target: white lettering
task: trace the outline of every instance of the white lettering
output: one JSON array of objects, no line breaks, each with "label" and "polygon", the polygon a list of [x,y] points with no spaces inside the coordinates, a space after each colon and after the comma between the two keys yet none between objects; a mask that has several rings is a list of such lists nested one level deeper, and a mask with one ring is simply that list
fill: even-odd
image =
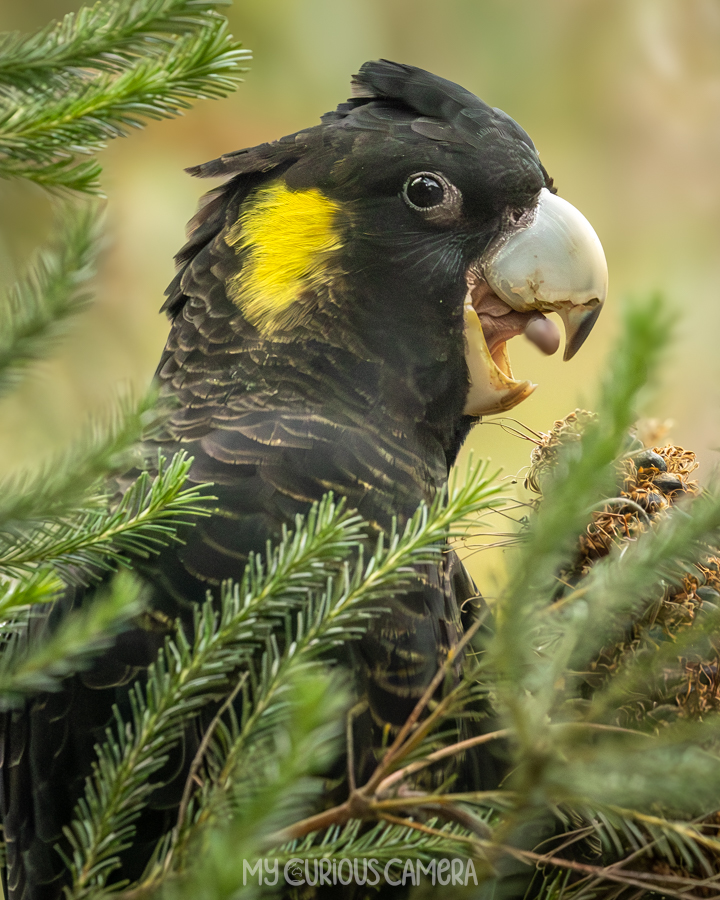
[{"label": "white lettering", "polygon": [[355,880],[355,883],[359,885],[363,885],[367,882],[368,863],[367,859],[363,859],[363,876],[361,881],[360,876],[358,869],[358,860],[356,857],[353,862],[353,868]]},{"label": "white lettering", "polygon": [[375,876],[375,880],[373,881],[368,880],[367,882],[368,886],[377,886],[380,882],[381,876],[381,872],[376,867],[378,860],[375,858],[371,858],[369,861],[368,866],[371,871]]},{"label": "white lettering", "polygon": [[453,858],[452,863],[452,884],[454,885],[458,884],[463,885],[463,860],[460,858]]},{"label": "white lettering", "polygon": [[402,879],[402,884],[405,885],[406,883],[406,879],[409,877],[411,885],[416,885],[415,876],[415,872],[412,861],[411,859],[407,859],[405,865],[403,872]]},{"label": "white lettering", "polygon": [[306,883],[311,886],[316,886],[318,883],[319,874],[318,873],[318,861],[314,859],[314,880],[311,880],[309,873],[308,866],[310,861],[307,858],[305,861],[305,871]]},{"label": "white lettering", "polygon": [[[333,883],[331,879],[332,865],[331,861],[328,859],[320,859],[320,879],[319,883],[320,885]],[[325,872],[325,866],[327,866],[327,870]]]},{"label": "white lettering", "polygon": [[[347,858],[341,858],[338,865],[337,874],[338,881],[343,885],[348,885],[352,883],[353,879],[353,864],[351,860]],[[347,862],[349,869],[349,873],[347,880],[343,880],[343,864]]]},{"label": "white lettering", "polygon": [[439,884],[444,885],[449,884],[450,880],[450,876],[449,873],[447,879],[443,880],[442,873],[450,869],[450,861],[447,859],[441,859],[437,867],[437,876]]},{"label": "white lettering", "polygon": [[393,881],[390,878],[390,870],[393,863],[402,864],[402,859],[392,858],[386,865],[384,871],[384,876],[387,883],[393,886],[397,886],[401,884],[401,880]]},{"label": "white lettering", "polygon": [[[266,874],[265,881],[266,885],[275,885],[278,883],[279,873],[279,862],[276,858],[271,866],[267,858],[264,862]],[[274,880],[270,881],[268,875],[274,874]]]},{"label": "white lettering", "polygon": [[431,875],[432,879],[431,882],[433,886],[435,885],[436,873],[436,860],[434,859],[425,867],[419,858],[417,861],[417,884],[421,884],[421,873],[427,875]]},{"label": "white lettering", "polygon": [[285,882],[293,886],[300,886],[306,883],[302,876],[302,859],[296,858],[292,858],[285,864],[284,871],[284,876]]},{"label": "white lettering", "polygon": [[468,859],[466,868],[464,885],[467,885],[469,877],[472,877],[473,881],[477,887],[478,883],[474,864],[472,859]]},{"label": "white lettering", "polygon": [[247,860],[243,860],[243,885],[247,885],[246,879],[248,871],[251,876],[258,875],[259,877],[259,884],[262,885],[262,861],[260,858],[254,867],[250,866]]}]

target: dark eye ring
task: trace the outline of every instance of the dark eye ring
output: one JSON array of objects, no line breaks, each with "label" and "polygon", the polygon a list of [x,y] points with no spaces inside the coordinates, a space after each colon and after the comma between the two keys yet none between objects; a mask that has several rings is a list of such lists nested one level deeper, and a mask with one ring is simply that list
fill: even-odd
[{"label": "dark eye ring", "polygon": [[462,204],[462,198],[459,190],[444,177],[434,172],[418,172],[411,175],[405,182],[402,193],[403,199],[410,208],[419,213],[426,219],[437,224],[448,224],[459,216]]}]

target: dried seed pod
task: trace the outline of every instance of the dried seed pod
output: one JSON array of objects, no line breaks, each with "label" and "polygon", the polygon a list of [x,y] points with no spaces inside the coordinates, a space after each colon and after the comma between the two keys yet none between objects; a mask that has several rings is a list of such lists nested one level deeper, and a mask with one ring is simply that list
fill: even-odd
[{"label": "dried seed pod", "polygon": [[667,472],[667,464],[661,455],[649,449],[647,449],[633,456],[633,461],[638,471],[654,468],[659,472]]},{"label": "dried seed pod", "polygon": [[586,410],[577,409],[563,419],[556,420],[549,432],[540,434],[540,439],[531,452],[531,463],[525,478],[525,487],[539,494],[542,494],[542,480],[554,470],[558,462],[558,452],[560,448],[579,441],[583,432],[589,423],[597,420],[597,414]]},{"label": "dried seed pod", "polygon": [[[616,463],[618,493],[593,512],[591,521],[579,540],[575,560],[558,574],[557,600],[566,595],[590,570],[597,560],[607,555],[614,546],[632,542],[667,514],[673,505],[684,496],[698,494],[699,488],[689,477],[697,467],[695,453],[674,445],[645,448],[635,446],[631,434],[625,455]],[[690,625],[703,605],[720,607],[720,556],[709,556],[687,573],[679,584],[671,584],[644,615],[629,623],[623,638],[606,647],[591,664],[585,678],[589,691],[595,690],[630,660],[646,653],[654,653],[656,647]],[[702,659],[681,660],[667,671],[659,673],[645,695],[630,698],[616,714],[617,723],[627,725],[641,720],[657,728],[672,718],[691,717],[720,708],[720,677],[716,672],[720,647],[719,638],[716,648],[706,648]],[[543,483],[557,465],[560,448],[580,441],[584,429],[596,417],[585,410],[576,410],[563,420],[558,420],[532,451],[526,486],[541,494]]]},{"label": "dried seed pod", "polygon": [[679,491],[684,493],[686,489],[680,477],[676,475],[666,472],[655,476],[652,480],[653,485],[665,494],[670,494],[674,492]]}]

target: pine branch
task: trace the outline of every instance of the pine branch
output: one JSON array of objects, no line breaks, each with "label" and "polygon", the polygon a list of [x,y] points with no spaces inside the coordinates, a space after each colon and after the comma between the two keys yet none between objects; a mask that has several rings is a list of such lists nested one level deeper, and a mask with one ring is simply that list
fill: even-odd
[{"label": "pine branch", "polygon": [[0,615],[3,619],[0,623],[0,634],[10,634],[17,630],[18,626],[23,627],[29,613],[32,607],[53,601],[65,586],[52,568],[43,567],[37,570],[23,580],[13,579],[5,581],[0,581]]},{"label": "pine branch", "polygon": [[[96,160],[79,160],[73,156],[68,156],[67,151],[58,150],[58,158],[54,160],[44,159],[38,163],[30,158],[16,158],[4,152],[0,135],[0,178],[24,178],[50,191],[59,193],[76,192],[100,197],[104,196],[98,181],[103,169]],[[95,146],[86,148],[84,152],[92,153],[104,149],[105,143],[99,143]]]},{"label": "pine branch", "polygon": [[643,814],[635,810],[605,805],[583,810],[582,814],[590,822],[606,850],[622,857],[625,865],[641,856],[652,856],[666,859],[672,865],[682,865],[690,871],[701,870],[708,876],[713,875],[713,868],[706,855],[708,851],[716,858],[720,855],[720,840],[702,832],[702,824],[665,819],[656,815]]},{"label": "pine branch", "polygon": [[317,776],[337,755],[342,739],[341,715],[349,699],[344,687],[317,666],[315,671],[298,671],[284,698],[284,713],[249,761],[253,771],[252,776],[233,786],[234,816],[217,824],[203,835],[201,864],[193,866],[182,880],[167,879],[161,893],[168,898],[196,897],[201,893],[217,898],[243,896],[243,860],[255,858],[261,850],[263,836],[275,829],[284,819],[301,814],[322,790],[323,780]]},{"label": "pine branch", "polygon": [[19,704],[27,697],[40,692],[58,690],[62,679],[88,666],[94,657],[110,645],[113,637],[126,626],[131,619],[140,612],[141,586],[127,573],[120,573],[111,583],[110,588],[78,611],[69,614],[55,632],[43,640],[28,643],[19,636],[4,650],[0,662],[0,708],[4,711]]},{"label": "pine branch", "polygon": [[132,3],[116,5],[98,2],[93,5],[67,14],[59,23],[51,23],[39,32],[28,36],[12,33],[0,35],[0,92],[4,84],[36,82],[56,73],[59,67],[66,69],[96,68],[116,71],[129,57],[155,53],[179,35],[213,23],[215,8],[229,5],[230,0],[136,0]]},{"label": "pine branch", "polygon": [[527,776],[527,791],[535,791],[542,772],[540,757],[552,757],[552,743],[547,735],[550,713],[566,695],[557,689],[565,675],[574,646],[585,625],[567,615],[555,644],[538,653],[538,624],[553,598],[556,572],[570,559],[579,534],[585,529],[595,503],[614,486],[614,461],[621,452],[630,425],[635,419],[634,407],[648,377],[652,376],[669,338],[670,324],[659,297],[626,308],[624,330],[617,346],[611,354],[612,361],[600,396],[598,421],[587,428],[580,441],[565,450],[544,495],[543,502],[519,554],[501,604],[496,634],[488,647],[487,661],[499,679],[499,699],[515,735],[514,752],[528,764],[518,770],[516,788],[522,792],[519,781]]},{"label": "pine branch", "polygon": [[143,465],[137,445],[145,429],[161,415],[156,406],[157,392],[153,389],[139,399],[123,393],[119,394],[114,404],[101,415],[91,419],[71,446],[52,456],[38,466],[13,473],[0,482],[0,532],[10,527],[65,514],[107,507],[108,473],[130,469],[133,463]]},{"label": "pine branch", "polygon": [[[640,889],[643,893],[647,891],[657,893],[663,897],[672,897],[681,900],[717,900],[720,896],[720,891],[711,892],[712,885],[717,886],[719,875],[709,879],[699,879],[692,876],[685,876],[625,869],[618,863],[606,866],[589,864],[557,856],[551,853],[543,854],[506,845],[499,848],[511,856],[530,865],[534,864],[543,868],[556,867],[561,870],[566,870],[591,879],[594,885],[602,885],[606,882]],[[694,887],[703,893],[690,893]],[[589,896],[598,897],[597,891],[592,891]],[[634,892],[632,896],[638,897],[644,895]]]},{"label": "pine branch", "polygon": [[204,495],[204,485],[183,488],[192,460],[181,451],[169,462],[159,457],[157,474],[152,478],[147,471],[141,474],[112,509],[81,510],[78,516],[70,514],[32,523],[26,528],[10,524],[0,533],[0,572],[11,577],[21,577],[32,572],[39,566],[51,565],[69,577],[79,577],[76,570],[109,569],[113,564],[125,562],[127,554],[144,558],[176,539],[176,530],[180,525],[191,524],[194,517],[211,514],[206,504],[211,497]]},{"label": "pine branch", "polygon": [[99,191],[97,165],[81,161],[78,157],[99,152],[111,138],[126,135],[132,127],[141,127],[147,120],[173,117],[189,107],[192,100],[225,96],[237,86],[241,71],[240,62],[248,56],[227,33],[226,23],[221,17],[207,16],[201,27],[181,35],[175,40],[152,44],[152,53],[118,55],[114,58],[116,71],[104,71],[91,63],[89,68],[71,68],[72,78],[51,79],[43,89],[35,85],[25,90],[16,86],[7,85],[0,103],[0,177],[24,177],[42,184],[95,193]]},{"label": "pine branch", "polygon": [[241,587],[224,590],[220,615],[209,602],[197,616],[192,647],[181,632],[150,671],[146,696],[137,689],[133,696],[135,709],[132,726],[119,726],[118,737],[102,747],[98,775],[89,783],[72,828],[66,832],[73,848],[73,898],[102,887],[117,864],[117,856],[132,833],[133,823],[152,788],[145,780],[160,767],[181,726],[209,699],[230,691],[227,678],[244,661],[249,662],[258,643],[296,609],[297,633],[281,655],[277,650],[266,658],[264,677],[252,701],[252,710],[216,784],[225,781],[236,768],[242,750],[250,751],[274,732],[286,713],[286,693],[302,671],[313,673],[316,656],[361,633],[375,605],[389,592],[407,583],[415,564],[439,559],[440,546],[450,530],[473,513],[501,501],[498,487],[488,475],[486,464],[472,468],[467,483],[455,491],[448,503],[440,496],[430,509],[421,507],[407,525],[401,537],[395,530],[386,541],[382,538],[367,565],[360,560],[353,569],[345,568],[342,579],[332,580],[316,600],[312,596],[342,564],[349,551],[359,550],[366,522],[337,510],[327,498],[311,515],[305,529],[299,520],[295,536],[287,535],[263,566],[259,557],[249,561]]},{"label": "pine branch", "polygon": [[[665,813],[676,817],[704,815],[720,808],[720,752],[718,745],[720,717],[710,716],[702,722],[680,720],[660,730],[656,735],[624,729],[620,732],[597,732],[592,742],[586,741],[576,723],[559,724],[549,729],[544,772],[536,781],[536,791],[542,790],[550,803],[586,804],[592,806],[604,803],[633,808],[639,812]],[[513,781],[513,788],[521,783]]]},{"label": "pine branch", "polygon": [[[263,807],[258,803],[251,816],[243,815],[217,829],[205,844],[200,863],[193,866],[186,878],[166,881],[159,893],[168,900],[189,900],[203,893],[214,898],[240,900],[257,896],[259,877],[248,877],[247,866],[255,866],[262,853],[263,884],[276,884],[274,872],[278,873],[277,886],[283,885],[286,866],[290,877],[298,883],[318,884],[318,872],[332,873],[332,864],[350,860],[355,884],[383,885],[385,870],[390,878],[401,880],[409,861],[413,866],[413,878],[418,871],[430,878],[440,860],[449,857],[463,860],[463,872],[472,871],[468,884],[478,883],[475,863],[467,862],[468,850],[478,848],[465,830],[456,825],[445,825],[434,829],[435,819],[429,820],[430,827],[413,824],[380,822],[369,830],[362,830],[362,822],[355,821],[342,828],[332,828],[318,841],[317,834],[269,852],[258,846],[267,829],[268,809],[275,811],[271,803]],[[122,900],[138,900],[142,893],[128,892]],[[345,867],[343,877],[348,878],[351,870]],[[450,861],[444,864],[449,874]]]},{"label": "pine branch", "polygon": [[219,615],[209,601],[196,616],[193,644],[189,644],[181,629],[149,670],[145,695],[137,684],[131,696],[134,709],[132,725],[119,722],[115,734],[108,734],[108,742],[100,748],[98,767],[76,811],[76,819],[66,833],[72,848],[73,898],[85,897],[102,887],[117,866],[117,854],[126,846],[133,832],[133,824],[154,787],[146,780],[161,767],[184,722],[196,714],[202,706],[228,689],[228,676],[249,656],[267,631],[267,621],[278,618],[321,582],[357,543],[363,523],[326,499],[310,513],[304,529],[299,518],[296,534],[286,536],[264,565],[257,559],[248,563],[242,585],[225,591]]},{"label": "pine branch", "polygon": [[99,206],[92,204],[62,209],[57,216],[54,232],[57,236],[55,245],[37,253],[24,278],[11,287],[0,303],[0,395],[16,385],[28,365],[47,356],[48,352],[67,329],[68,321],[86,308],[91,295],[81,287],[94,274],[94,265],[98,250],[101,221]]},{"label": "pine branch", "polygon": [[[251,696],[246,696],[245,708],[253,711],[244,719],[240,732],[227,752],[224,766],[215,780],[214,795],[206,800],[205,807],[209,812],[219,803],[247,757],[251,754],[253,745],[273,723],[276,697],[281,696],[292,681],[298,668],[311,664],[320,653],[327,654],[331,649],[363,634],[369,618],[381,612],[380,606],[386,597],[406,587],[416,565],[437,560],[442,544],[450,533],[456,533],[472,514],[503,502],[495,475],[488,476],[488,463],[473,464],[471,459],[464,483],[454,490],[449,501],[440,495],[430,508],[421,506],[406,526],[402,536],[394,529],[389,536],[387,549],[382,534],[375,552],[367,564],[360,558],[352,569],[346,567],[341,581],[329,583],[327,589],[318,598],[310,597],[297,617],[293,639],[283,654],[269,652],[264,661],[265,676]],[[449,698],[447,715],[454,711]],[[453,693],[465,691],[464,686]]]},{"label": "pine branch", "polygon": [[513,689],[521,689],[534,653],[529,633],[534,624],[533,613],[548,606],[555,586],[555,575],[573,551],[578,535],[584,530],[594,505],[612,485],[614,478],[613,465],[625,442],[628,429],[636,417],[634,408],[647,379],[653,375],[669,339],[671,325],[658,297],[652,297],[646,302],[628,306],[624,312],[624,328],[617,346],[609,353],[613,364],[606,367],[607,375],[601,391],[598,421],[588,426],[580,441],[565,450],[548,483],[542,504],[518,556],[503,601],[503,614],[493,646],[493,652],[504,678]]}]

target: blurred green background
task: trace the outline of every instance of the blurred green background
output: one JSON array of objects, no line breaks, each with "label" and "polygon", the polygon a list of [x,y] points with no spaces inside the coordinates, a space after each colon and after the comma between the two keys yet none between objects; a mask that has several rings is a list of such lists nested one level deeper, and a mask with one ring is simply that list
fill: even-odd
[{"label": "blurred green background", "polygon": [[[622,297],[659,289],[678,311],[678,337],[660,383],[648,401],[647,414],[675,421],[669,437],[699,454],[704,480],[713,469],[720,440],[720,367],[717,350],[720,321],[720,0],[317,0],[238,0],[228,13],[233,31],[255,55],[243,86],[228,100],[200,102],[184,119],[159,123],[113,144],[102,156],[108,215],[108,241],[97,282],[97,300],[53,358],[12,397],[3,401],[0,413],[0,468],[27,461],[68,439],[88,412],[101,406],[120,380],[143,388],[151,378],[168,329],[158,312],[185,229],[199,196],[212,185],[186,176],[184,167],[306,127],[348,95],[350,75],[367,59],[386,57],[420,66],[460,83],[511,114],[531,134],[561,193],[590,219],[605,246],[610,272],[610,298],[589,342],[571,363],[544,357],[518,337],[510,347],[515,374],[539,383],[536,394],[514,412],[525,425],[540,432],[578,405],[591,404],[609,349]],[[7,282],[47,232],[50,220],[48,198],[28,185],[0,183],[0,278]],[[489,423],[476,428],[469,444],[513,476],[526,464],[532,445]],[[0,30],[33,30],[81,5],[69,0],[0,0]],[[484,552],[473,559],[475,573],[501,565],[500,558]],[[505,528],[499,516],[491,527]]]}]

